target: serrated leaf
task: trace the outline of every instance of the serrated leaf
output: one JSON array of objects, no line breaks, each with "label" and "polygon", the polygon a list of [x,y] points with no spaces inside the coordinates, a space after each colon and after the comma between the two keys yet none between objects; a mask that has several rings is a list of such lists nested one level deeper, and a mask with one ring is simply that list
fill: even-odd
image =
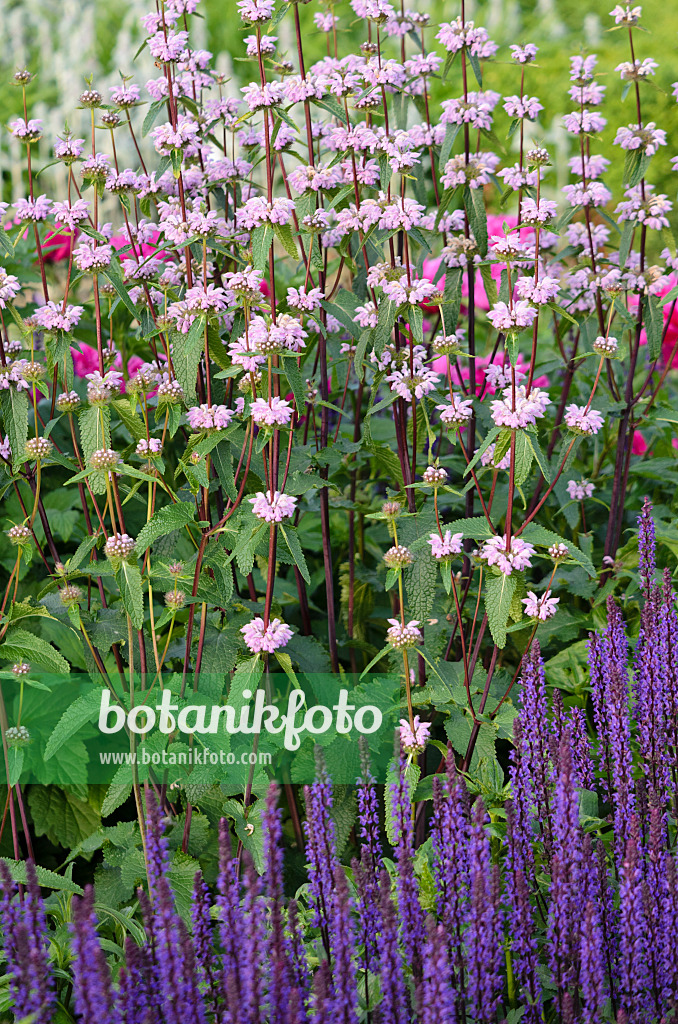
[{"label": "serrated leaf", "polygon": [[465,186],[464,191],[464,203],[470,226],[479,249],[481,256],[485,257],[488,249],[488,240],[487,217],[484,201],[484,194],[482,189],[475,189]]},{"label": "serrated leaf", "polygon": [[151,131],[159,117],[166,109],[166,100],[157,100],[151,104],[144,118],[142,126],[142,136],[145,137]]},{"label": "serrated leaf", "polygon": [[10,627],[6,636],[5,642],[0,645],[0,660],[12,661],[14,662],[24,660],[30,663],[35,663],[50,671],[58,673],[70,673],[70,666],[64,657],[46,640],[23,629]]},{"label": "serrated leaf", "polygon": [[87,537],[81,542],[76,550],[69,560],[67,564],[69,572],[78,568],[96,545],[100,537],[96,533],[91,536]]},{"label": "serrated leaf", "polygon": [[117,257],[111,260],[111,264],[102,271],[114,287],[120,298],[125,306],[137,321],[141,322],[141,313],[132,300],[126,287],[119,259]]},{"label": "serrated leaf", "polygon": [[2,413],[4,429],[9,438],[12,455],[12,461],[14,472],[18,471],[19,462],[23,457],[28,434],[28,400],[25,391],[20,392],[11,387],[0,391],[0,409]]},{"label": "serrated leaf", "polygon": [[575,545],[561,536],[534,523],[529,523],[522,532],[521,536],[523,540],[538,546],[548,547],[559,542],[567,547],[571,558],[585,569],[591,577],[595,577],[596,571],[589,557]]},{"label": "serrated leaf", "polygon": [[464,519],[456,520],[449,524],[452,533],[462,532],[464,539],[485,540],[492,536],[492,532],[487,521],[484,517],[473,517]]},{"label": "serrated leaf", "polygon": [[289,256],[295,260],[299,260],[299,253],[289,223],[285,224],[276,223],[273,225],[275,234],[278,239]]},{"label": "serrated leaf", "polygon": [[130,401],[126,398],[122,398],[111,401],[111,406],[117,413],[133,439],[136,442],[146,437],[146,430],[143,422],[139,416],[133,411]]},{"label": "serrated leaf", "polygon": [[95,720],[98,715],[101,704],[101,689],[92,689],[81,695],[68,707],[55,727],[47,743],[44,754],[44,761],[50,760],[59,749],[86,724]]},{"label": "serrated leaf", "polygon": [[[39,883],[41,887],[77,895],[83,895],[83,889],[70,879],[59,875],[51,870],[35,865],[35,869]],[[25,861],[17,861],[6,858],[2,858],[8,868],[12,878],[16,883],[25,885],[27,881]]]},{"label": "serrated leaf", "polygon": [[126,562],[122,562],[114,574],[118,585],[123,605],[133,624],[136,629],[142,629],[144,618],[144,601],[141,577],[138,565]]},{"label": "serrated leaf", "polygon": [[284,360],[283,368],[293,392],[296,407],[300,416],[304,414],[307,398],[307,392],[304,380],[294,358],[288,358]]},{"label": "serrated leaf", "polygon": [[650,353],[650,357],[654,360],[658,359],[661,354],[664,327],[662,303],[660,298],[649,293],[644,304],[644,322]]},{"label": "serrated leaf", "polygon": [[[81,444],[85,466],[84,474],[89,473],[89,460],[95,451],[111,448],[110,419],[110,408],[106,406],[101,407],[91,406],[81,411],[78,416]],[[93,494],[103,494],[106,490],[106,479],[103,471],[91,472],[89,479]]]},{"label": "serrated leaf", "polygon": [[458,323],[461,304],[463,270],[448,268],[445,273],[445,284],[442,311],[445,333],[448,338],[454,334]]},{"label": "serrated leaf", "polygon": [[174,333],[172,360],[176,377],[184,392],[188,405],[193,404],[196,399],[196,383],[198,367],[204,347],[205,317],[198,317],[192,324],[187,334]]},{"label": "serrated leaf", "polygon": [[619,247],[619,265],[621,269],[625,268],[628,258],[636,225],[636,221],[631,220],[624,221]]},{"label": "serrated leaf", "polygon": [[516,431],[515,450],[515,483],[519,488],[528,478],[534,457],[534,451],[530,442],[529,437],[526,432],[522,430]]},{"label": "serrated leaf", "polygon": [[501,649],[505,646],[507,637],[506,629],[516,588],[517,580],[513,573],[509,576],[502,573],[498,575],[487,575],[485,582],[484,598],[489,628],[496,646]]},{"label": "serrated leaf", "polygon": [[139,532],[136,542],[136,553],[141,556],[155,540],[176,530],[181,529],[189,523],[193,522],[195,518],[195,505],[191,502],[178,502],[158,509]]},{"label": "serrated leaf", "polygon": [[382,299],[379,305],[378,314],[378,322],[374,332],[374,348],[377,355],[381,355],[385,347],[390,341],[397,315],[398,305],[390,299]]},{"label": "serrated leaf", "polygon": [[260,225],[252,231],[251,239],[253,264],[255,269],[258,273],[263,273],[268,260],[268,256],[272,241],[273,235],[271,228],[267,225]]},{"label": "serrated leaf", "polygon": [[299,570],[306,583],[310,585],[311,579],[307,564],[301,546],[296,529],[292,527],[284,527],[281,523],[279,528],[287,544]]},{"label": "serrated leaf", "polygon": [[441,147],[439,161],[439,172],[443,172],[448,161],[457,135],[461,127],[461,124],[452,123],[448,123],[446,127],[445,134]]}]

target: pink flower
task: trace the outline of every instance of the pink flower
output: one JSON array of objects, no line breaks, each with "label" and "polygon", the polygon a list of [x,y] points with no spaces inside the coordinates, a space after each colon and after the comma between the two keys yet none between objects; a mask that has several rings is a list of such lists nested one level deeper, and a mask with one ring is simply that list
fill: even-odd
[{"label": "pink flower", "polygon": [[276,490],[271,501],[270,492],[259,492],[247,500],[252,503],[252,511],[255,516],[267,522],[279,522],[294,515],[298,499]]},{"label": "pink flower", "polygon": [[287,645],[293,634],[292,630],[278,618],[271,619],[266,627],[263,618],[257,616],[249,623],[242,627],[240,631],[243,635],[247,646],[253,653],[265,652],[272,653],[276,650]]},{"label": "pink flower", "polygon": [[506,548],[506,535],[498,535],[485,542],[479,554],[480,558],[486,560],[489,566],[496,565],[500,572],[509,576],[514,569],[519,571],[531,566],[531,557],[535,552],[534,546],[513,536],[508,552]]},{"label": "pink flower", "polygon": [[417,753],[423,750],[428,740],[431,727],[430,723],[420,721],[420,716],[416,715],[413,720],[414,729],[406,719],[401,719],[399,729],[401,744],[407,753]]},{"label": "pink flower", "polygon": [[582,406],[578,406],[574,403],[567,406],[565,413],[565,424],[573,431],[587,435],[596,435],[603,425],[604,421],[603,417],[600,412],[592,409],[587,410]]},{"label": "pink flower", "polygon": [[274,396],[269,403],[264,398],[258,398],[251,403],[250,411],[254,421],[257,425],[276,426],[284,426],[288,425],[292,417],[293,410],[289,402]]},{"label": "pink flower", "polygon": [[429,541],[431,548],[432,556],[439,560],[448,558],[454,554],[459,554],[462,549],[463,532],[452,535],[448,528],[442,537],[437,533],[431,533]]},{"label": "pink flower", "polygon": [[595,489],[595,485],[589,481],[583,479],[579,481],[573,479],[568,481],[567,486],[567,491],[571,500],[581,501],[591,496]]},{"label": "pink flower", "polygon": [[551,591],[549,588],[540,599],[533,591],[527,591],[527,597],[520,600],[525,606],[525,614],[530,617],[545,621],[555,615],[559,599],[551,597]]},{"label": "pink flower", "polygon": [[[487,214],[488,236],[504,234],[504,223],[511,229],[517,226],[517,217],[510,215]],[[474,299],[475,307],[484,310],[489,311],[490,305],[479,269],[475,276]],[[422,276],[430,281],[434,281],[441,265],[441,257],[432,257],[423,261]],[[492,264],[490,268],[492,276],[499,288],[502,268],[501,264]],[[462,298],[468,298],[468,275],[465,270],[462,276]],[[522,229],[511,237],[527,238],[533,233],[528,229]],[[444,291],[446,274],[442,274],[436,283],[437,290]],[[431,307],[421,302],[422,308],[428,312],[437,313],[437,307]]]}]

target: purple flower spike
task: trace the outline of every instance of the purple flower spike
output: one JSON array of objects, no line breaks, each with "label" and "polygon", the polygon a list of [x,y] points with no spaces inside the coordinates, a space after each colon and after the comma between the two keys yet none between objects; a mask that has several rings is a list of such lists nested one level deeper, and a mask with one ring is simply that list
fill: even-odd
[{"label": "purple flower spike", "polygon": [[381,928],[377,937],[378,955],[378,965],[382,997],[380,1012],[383,1020],[389,1024],[408,1024],[410,1017],[404,971],[404,962],[398,942],[398,927],[395,909],[390,892],[390,876],[386,870],[381,872],[379,888],[380,892]]},{"label": "purple flower spike", "polygon": [[109,967],[99,941],[96,916],[94,912],[94,893],[92,887],[88,886],[82,898],[73,898],[72,946],[74,955],[73,972],[75,1007],[78,1018],[85,1024],[98,1020],[109,1021],[114,1024],[119,1020],[115,1007]]},{"label": "purple flower spike", "polygon": [[502,983],[503,952],[502,943],[503,922],[499,902],[498,882],[492,865],[489,838],[486,829],[488,818],[483,802],[479,797],[474,804],[468,849],[469,855],[470,899],[467,910],[466,944],[467,948],[467,992],[468,1006],[473,1017],[483,1024],[493,1024]]}]

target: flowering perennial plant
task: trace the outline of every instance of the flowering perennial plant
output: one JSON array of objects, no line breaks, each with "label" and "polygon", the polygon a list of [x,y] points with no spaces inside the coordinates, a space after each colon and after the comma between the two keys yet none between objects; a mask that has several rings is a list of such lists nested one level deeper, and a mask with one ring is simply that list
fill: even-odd
[{"label": "flowering perennial plant", "polygon": [[[4,518],[0,540],[0,723],[7,788],[0,832],[3,934],[15,1016],[41,1024],[65,1016],[138,1024],[182,1020],[296,1024],[315,1019],[458,1022],[668,1021],[678,1013],[678,983],[671,943],[678,922],[675,861],[678,637],[670,575],[657,579],[656,545],[676,550],[675,368],[678,364],[678,274],[671,193],[657,169],[675,137],[668,115],[678,94],[654,107],[663,64],[645,51],[641,7],[618,5],[609,13],[619,53],[606,67],[588,50],[572,55],[555,147],[535,41],[500,47],[462,4],[434,26],[428,13],[376,0],[302,3],[239,0],[233,11],[245,33],[237,72],[230,79],[198,43],[199,0],[161,0],[140,23],[157,75],[142,86],[131,73],[109,92],[90,78],[74,101],[76,124],[50,143],[66,188],[56,196],[36,173],[36,154],[46,142],[30,70],[17,70],[8,130],[25,163],[0,216],[0,482]],[[284,898],[280,813],[261,770],[225,783],[207,771],[174,780],[154,771],[98,793],[86,743],[72,737],[93,720],[86,699],[72,700],[38,759],[40,671],[90,673],[123,715],[144,716],[152,690],[238,702],[279,676],[297,691],[299,674],[354,678],[376,705],[391,706],[384,677],[400,689],[400,753],[385,785],[386,832],[394,857],[384,861],[374,787],[365,766],[356,807],[319,772],[301,813],[296,785],[314,756],[308,745],[284,767],[285,832],[308,863],[308,889]],[[64,902],[46,904],[74,958],[54,958],[32,866],[37,841],[52,866],[77,860],[80,880],[95,875],[104,899],[66,877]],[[198,876],[190,915],[174,898],[199,859],[218,896]],[[612,90],[629,99],[623,124],[607,124]],[[39,788],[50,760],[75,788]],[[640,514],[641,484],[662,491]],[[587,643],[592,694],[585,700],[584,651]],[[352,843],[356,857],[348,874],[339,859]],[[436,749],[445,759],[428,788]],[[21,781],[25,763],[39,783]]]}]

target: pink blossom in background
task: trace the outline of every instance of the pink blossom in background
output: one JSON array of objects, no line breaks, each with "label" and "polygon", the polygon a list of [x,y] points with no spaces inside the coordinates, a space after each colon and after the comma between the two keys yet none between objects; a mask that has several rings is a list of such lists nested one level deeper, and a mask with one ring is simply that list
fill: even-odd
[{"label": "pink blossom in background", "polygon": [[[80,352],[72,346],[71,351],[73,358],[75,375],[82,378],[88,374],[98,371],[99,367],[98,354],[96,348],[81,342],[79,342]],[[128,359],[127,366],[128,373],[131,377],[145,362],[137,355],[133,355]],[[112,366],[122,370],[122,355],[118,352]],[[120,387],[121,394],[125,392],[125,385],[123,380]]]},{"label": "pink blossom in background", "polygon": [[43,242],[45,260],[54,263],[59,262],[68,258],[78,233],[77,230],[74,234],[58,231],[48,232]]},{"label": "pink blossom in background", "polygon": [[[455,361],[451,361],[448,356],[438,356],[431,364],[431,369],[438,374],[443,374],[447,378],[449,364],[453,385],[460,386],[462,382],[467,383],[470,379],[470,370],[466,358],[461,365],[461,377]],[[485,392],[485,386],[488,394],[494,394],[497,389],[485,380],[487,368],[490,364],[490,355],[486,356],[477,356],[475,360],[475,374],[476,394],[482,396]],[[517,378],[524,379],[529,371],[529,364],[525,360],[521,352],[519,353],[516,366]],[[550,385],[548,377],[542,375],[533,379],[533,387],[546,388]],[[503,367],[505,362],[507,367],[510,365],[507,358],[502,354],[498,354],[495,358],[492,365]]]},{"label": "pink blossom in background", "polygon": [[[487,214],[488,237],[504,234],[504,222],[510,228],[514,228],[517,224],[516,216]],[[490,304],[486,294],[480,270],[476,272],[474,295],[475,306],[480,309],[489,310]],[[436,257],[423,260],[422,276],[430,281],[434,282],[441,264],[441,257]],[[499,289],[501,281],[501,271],[506,268],[498,262],[490,267],[492,275]],[[468,298],[468,283],[466,271],[462,276],[462,298]],[[431,313],[437,312],[437,307],[428,305],[424,301],[420,304],[422,309]],[[442,291],[445,285],[445,273],[436,282],[438,288]],[[521,230],[520,235],[531,235],[531,229]]]},{"label": "pink blossom in background", "polygon": [[[142,260],[152,256],[157,258],[166,260],[170,258],[170,254],[163,250],[158,249],[158,244],[160,240],[160,236],[159,232],[155,231],[148,235],[150,241],[140,243],[135,240],[135,247],[137,254],[141,255]],[[120,234],[112,237],[110,241],[111,246],[117,251],[126,247],[129,247],[126,252],[120,254],[120,260],[130,259],[134,259],[134,251],[130,246],[129,239],[124,235]]]}]

